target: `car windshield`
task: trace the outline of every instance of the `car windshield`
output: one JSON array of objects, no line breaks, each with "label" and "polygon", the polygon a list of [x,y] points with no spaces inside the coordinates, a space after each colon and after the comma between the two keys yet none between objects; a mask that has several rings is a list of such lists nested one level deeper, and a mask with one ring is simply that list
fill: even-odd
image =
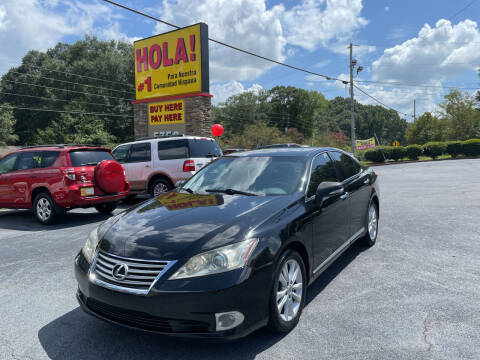
[{"label": "car windshield", "polygon": [[114,160],[113,156],[111,155],[109,151],[103,150],[82,150],[78,151],[74,151],[70,152],[70,157],[72,166],[75,167],[92,165],[95,165],[104,160]]},{"label": "car windshield", "polygon": [[291,194],[299,189],[302,175],[304,171],[305,159],[301,157],[290,156],[278,157],[268,157],[264,156],[252,157],[245,157],[227,157],[219,159],[203,169],[183,185],[183,189],[187,189],[195,193],[209,193],[217,191],[232,194],[267,195],[284,195]]}]

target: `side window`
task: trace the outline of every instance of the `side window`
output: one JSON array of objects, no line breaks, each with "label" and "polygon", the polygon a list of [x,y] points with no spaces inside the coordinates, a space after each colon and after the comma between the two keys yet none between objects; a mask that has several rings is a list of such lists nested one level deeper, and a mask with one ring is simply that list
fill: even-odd
[{"label": "side window", "polygon": [[325,152],[315,157],[312,164],[312,168],[311,173],[309,186],[307,192],[307,198],[315,195],[317,189],[320,183],[325,182],[336,182],[338,181],[335,169],[332,161],[329,156]]},{"label": "side window", "polygon": [[124,145],[117,147],[113,152],[113,154],[116,159],[119,163],[124,163],[128,161],[128,156],[131,145]]},{"label": "side window", "polygon": [[330,155],[334,161],[335,165],[339,171],[340,181],[347,179],[359,173],[361,169],[361,167],[359,163],[346,154],[338,152],[329,152]]},{"label": "side window", "polygon": [[159,160],[165,160],[189,158],[188,145],[186,140],[173,140],[171,141],[158,141],[158,156]]},{"label": "side window", "polygon": [[19,154],[13,154],[6,157],[0,161],[0,174],[9,172],[14,170],[15,163],[17,159],[18,155]]},{"label": "side window", "polygon": [[42,153],[40,152],[24,152],[20,154],[20,159],[17,165],[17,170],[25,170],[30,169],[41,168],[41,163]]},{"label": "side window", "polygon": [[195,158],[205,158],[218,157],[222,156],[221,148],[219,146],[214,140],[189,139],[190,151],[190,157]]},{"label": "side window", "polygon": [[55,151],[44,151],[42,154],[41,167],[44,168],[50,167],[54,164],[58,157],[60,153],[61,152]]},{"label": "side window", "polygon": [[145,143],[131,144],[131,150],[130,155],[128,161],[129,163],[136,162],[144,162],[151,161],[151,145],[149,142]]}]

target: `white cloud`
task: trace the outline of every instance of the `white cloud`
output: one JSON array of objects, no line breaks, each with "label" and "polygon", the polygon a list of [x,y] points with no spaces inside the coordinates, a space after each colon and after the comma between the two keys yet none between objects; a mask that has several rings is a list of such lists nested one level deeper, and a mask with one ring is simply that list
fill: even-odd
[{"label": "white cloud", "polygon": [[435,104],[441,99],[442,89],[438,88],[449,78],[454,78],[467,71],[474,71],[480,63],[480,34],[476,21],[466,20],[452,26],[450,21],[441,19],[432,27],[426,23],[419,32],[418,36],[392,48],[386,49],[381,57],[372,63],[372,81],[391,82],[409,85],[425,85],[430,87],[408,87],[396,86],[396,89],[376,84],[372,84],[367,87],[372,94],[391,106],[399,109],[404,112],[412,113],[413,103],[413,98],[422,98],[417,103],[419,112],[435,110]]},{"label": "white cloud", "polygon": [[[279,61],[295,56],[296,52],[295,48],[301,48],[311,51],[321,46],[330,46],[330,42],[343,41],[368,23],[360,14],[362,9],[362,0],[303,0],[298,4],[287,10],[282,4],[268,8],[265,0],[206,0],[201,3],[189,0],[163,0],[162,6],[157,10],[163,19],[180,26],[184,26],[201,21],[208,24],[210,37]],[[273,64],[210,42],[210,58],[211,80],[220,82],[254,80],[271,68]],[[154,33],[159,33],[172,30],[163,24],[157,24]]]},{"label": "white cloud", "polygon": [[390,9],[389,6],[385,6],[384,10],[385,12],[389,12]]},{"label": "white cloud", "polygon": [[222,102],[223,102],[231,96],[244,92],[252,92],[258,94],[264,88],[260,84],[254,83],[250,88],[246,89],[244,88],[243,84],[237,81],[233,80],[225,83],[217,83],[212,85],[210,90],[214,96],[212,100],[213,104],[217,105]]}]

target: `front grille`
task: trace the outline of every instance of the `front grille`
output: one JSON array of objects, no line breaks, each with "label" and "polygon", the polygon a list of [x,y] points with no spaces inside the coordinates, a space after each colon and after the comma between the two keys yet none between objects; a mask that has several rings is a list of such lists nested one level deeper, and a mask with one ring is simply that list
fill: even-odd
[{"label": "front grille", "polygon": [[89,298],[86,303],[87,307],[95,313],[107,319],[123,324],[146,330],[159,332],[172,333],[204,333],[209,331],[209,324],[207,323],[193,320],[179,320],[167,319],[151,316],[146,313],[118,308]]},{"label": "front grille", "polygon": [[[101,251],[99,251],[93,265],[92,271],[95,275],[95,279],[97,284],[105,286],[112,289],[127,292],[131,292],[139,294],[146,294],[154,283],[174,262],[170,261],[166,261],[144,260],[127,258],[114,255]],[[118,265],[126,265],[127,270],[125,278],[121,279],[114,276],[114,268]],[[126,272],[122,271],[122,275]]]}]

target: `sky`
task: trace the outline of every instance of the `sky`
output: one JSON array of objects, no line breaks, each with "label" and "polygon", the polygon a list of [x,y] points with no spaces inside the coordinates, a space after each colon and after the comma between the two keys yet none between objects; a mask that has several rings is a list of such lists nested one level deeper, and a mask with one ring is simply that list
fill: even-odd
[{"label": "sky", "polygon": [[[208,23],[210,37],[270,58],[334,78],[349,79],[349,42],[358,45],[353,48],[354,57],[363,69],[356,77],[357,85],[375,100],[355,89],[355,98],[363,104],[378,104],[376,100],[398,111],[408,121],[412,121],[414,98],[418,116],[426,111],[434,111],[452,86],[473,94],[480,86],[478,71],[480,64],[480,0],[282,0],[118,0],[118,2],[180,26],[186,26],[200,22]],[[99,39],[132,41],[172,30],[170,27],[98,0],[3,0],[0,4],[0,75],[19,64],[28,50],[46,51],[58,42],[73,43],[87,35],[96,35]],[[321,92],[329,99],[339,96],[350,96],[344,84],[290,69],[210,43],[210,86],[214,104],[219,104],[230,96],[241,92],[268,89],[278,85],[293,86]]]}]

